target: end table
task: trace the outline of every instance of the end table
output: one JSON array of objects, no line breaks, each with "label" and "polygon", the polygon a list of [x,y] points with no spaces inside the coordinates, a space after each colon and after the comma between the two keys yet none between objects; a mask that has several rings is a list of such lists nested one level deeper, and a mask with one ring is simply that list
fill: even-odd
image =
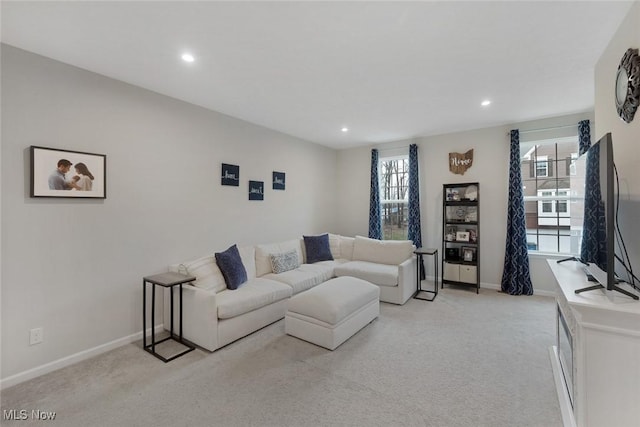
[{"label": "end table", "polygon": [[[417,248],[414,252],[417,256],[416,281],[417,279],[417,290],[414,295],[414,299],[419,299],[429,301],[433,301],[437,297],[438,293],[438,278],[439,274],[438,269],[438,249],[434,248]],[[434,284],[434,291],[426,290],[422,289],[421,284],[421,269],[424,255],[429,255],[434,256],[434,267],[435,271]],[[433,298],[429,298],[420,296],[421,291],[422,292],[433,294]]]},{"label": "end table", "polygon": [[[183,339],[182,304],[182,284],[196,280],[195,277],[173,272],[167,272],[143,278],[143,348],[156,357],[166,363],[189,352],[195,350],[194,346]],[[170,306],[171,314],[170,335],[158,341],[155,340],[155,292],[156,286],[161,286],[166,288],[170,288]],[[168,340],[173,340],[187,347],[184,351],[170,357],[166,358],[155,351],[155,346]],[[147,346],[146,319],[146,288],[147,283],[152,284],[151,301],[151,343]],[[179,285],[179,322],[180,331],[177,337],[174,333],[174,287]]]}]

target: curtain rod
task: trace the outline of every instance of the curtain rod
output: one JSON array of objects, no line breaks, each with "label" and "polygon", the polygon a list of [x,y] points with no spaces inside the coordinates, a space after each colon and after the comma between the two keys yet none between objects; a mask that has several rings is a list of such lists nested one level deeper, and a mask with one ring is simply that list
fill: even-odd
[{"label": "curtain rod", "polygon": [[559,129],[568,128],[573,128],[578,129],[578,123],[570,125],[556,126],[552,127],[535,129],[519,131],[519,134],[524,134],[529,133],[546,131]]}]

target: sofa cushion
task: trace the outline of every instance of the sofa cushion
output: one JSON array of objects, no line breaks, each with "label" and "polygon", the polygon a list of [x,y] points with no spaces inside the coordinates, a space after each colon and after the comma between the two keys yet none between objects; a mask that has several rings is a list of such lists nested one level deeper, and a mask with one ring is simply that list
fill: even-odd
[{"label": "sofa cushion", "polygon": [[356,236],[354,241],[353,260],[364,261],[392,265],[398,265],[411,257],[415,248],[410,240],[396,241],[387,240],[383,241],[360,236]]},{"label": "sofa cushion", "polygon": [[279,274],[270,273],[262,277],[268,279],[278,281],[291,287],[294,294],[307,290],[333,277],[333,266],[324,266],[316,264],[302,264],[299,268]]},{"label": "sofa cushion", "polygon": [[342,236],[330,233],[328,234],[329,238],[329,243],[330,249],[333,259],[337,259],[342,258],[340,250],[340,239],[341,237]]},{"label": "sofa cushion", "polygon": [[306,255],[306,263],[311,264],[321,261],[333,260],[329,244],[329,238],[328,234],[321,234],[323,235],[311,236],[303,236]]},{"label": "sofa cushion", "polygon": [[217,265],[213,255],[209,255],[198,259],[179,264],[169,270],[185,274],[195,276],[196,280],[192,284],[197,287],[208,290],[212,290],[217,293],[227,288],[223,275]]},{"label": "sofa cushion", "polygon": [[277,243],[256,245],[255,250],[255,258],[256,276],[259,277],[272,272],[271,261],[270,255],[286,252],[295,249],[299,260],[303,260],[300,238],[295,240],[291,240]]},{"label": "sofa cushion", "polygon": [[227,288],[228,289],[234,290],[247,281],[247,274],[239,253],[237,246],[234,244],[226,250],[219,253],[215,253],[215,258],[218,266],[224,277]]},{"label": "sofa cushion", "polygon": [[339,236],[340,258],[349,260],[353,260],[353,253],[355,238],[343,236]]},{"label": "sofa cushion", "polygon": [[247,275],[247,280],[250,280],[256,277],[255,246],[246,246],[244,247],[239,247],[238,249],[241,259],[246,271]]},{"label": "sofa cushion", "polygon": [[224,319],[232,318],[290,297],[292,293],[291,287],[275,281],[262,278],[256,278],[247,282],[236,290],[226,290],[217,294],[216,297],[218,308],[218,319]]},{"label": "sofa cushion", "polygon": [[273,273],[278,274],[298,268],[300,265],[296,250],[292,250],[290,251],[278,254],[271,254],[271,264]]},{"label": "sofa cushion", "polygon": [[398,266],[362,261],[352,261],[335,266],[334,273],[337,277],[347,276],[356,277],[380,286],[386,286],[391,287],[398,286]]}]

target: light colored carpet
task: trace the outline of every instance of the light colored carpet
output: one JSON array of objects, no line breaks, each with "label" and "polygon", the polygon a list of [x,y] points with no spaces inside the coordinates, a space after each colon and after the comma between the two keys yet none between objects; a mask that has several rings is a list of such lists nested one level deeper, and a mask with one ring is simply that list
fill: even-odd
[{"label": "light colored carpet", "polygon": [[[503,426],[561,426],[562,422],[549,359],[549,348],[555,340],[555,303],[552,298],[532,296],[513,297],[491,290],[481,290],[480,295],[469,289],[444,288],[433,303],[411,299],[404,307],[381,303],[381,316],[332,352],[284,334],[284,322],[280,321],[213,353],[197,350],[166,364],[143,351],[140,343],[128,345],[91,359],[7,389],[2,392],[2,409],[56,411],[56,420],[44,424],[74,427],[99,426]],[[4,421],[3,425],[42,425],[42,420]]]}]

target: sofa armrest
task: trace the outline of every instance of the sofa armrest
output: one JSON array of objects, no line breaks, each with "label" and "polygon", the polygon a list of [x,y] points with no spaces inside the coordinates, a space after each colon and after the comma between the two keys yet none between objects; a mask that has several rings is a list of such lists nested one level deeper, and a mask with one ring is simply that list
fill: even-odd
[{"label": "sofa armrest", "polygon": [[398,266],[398,285],[401,290],[402,300],[402,305],[417,291],[416,272],[416,263],[417,265],[416,257],[412,256],[403,262]]},{"label": "sofa armrest", "polygon": [[[218,329],[217,304],[215,292],[195,287],[191,285],[183,285],[183,292],[182,296],[183,300],[182,312],[183,322],[183,337],[193,343],[210,351],[215,351],[218,347]],[[179,309],[179,287],[177,286],[172,288],[174,295],[174,333],[178,335],[180,330]],[[171,324],[170,311],[170,295],[171,289],[165,289],[164,296],[164,329],[169,330]]]}]

